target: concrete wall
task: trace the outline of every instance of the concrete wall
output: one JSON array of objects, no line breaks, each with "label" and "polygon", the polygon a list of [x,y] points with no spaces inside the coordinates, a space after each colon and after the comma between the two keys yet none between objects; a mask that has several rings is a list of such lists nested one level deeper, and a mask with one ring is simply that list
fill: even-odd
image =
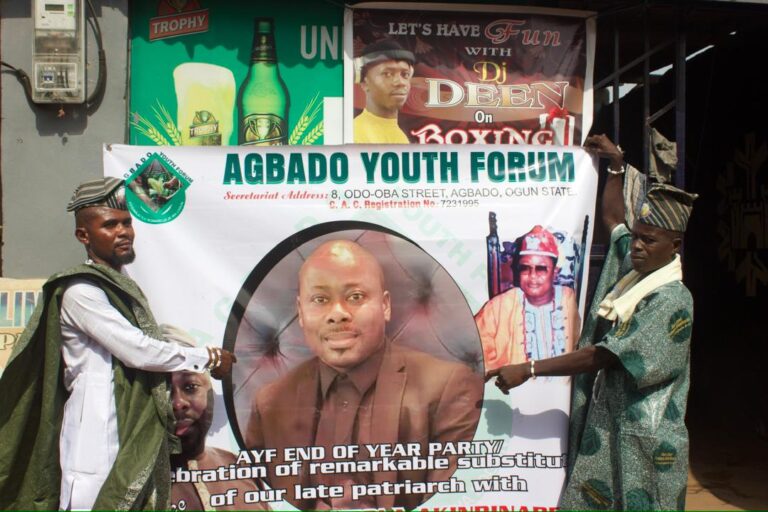
[{"label": "concrete wall", "polygon": [[[127,92],[126,83],[128,44],[127,0],[92,0],[103,34],[108,66],[106,91],[100,106],[88,115],[84,106],[64,106],[65,117],[57,118],[58,107],[42,107],[28,103],[18,79],[3,68],[1,86],[2,106],[0,125],[0,172],[2,179],[3,244],[2,251],[2,276],[16,278],[43,277],[84,260],[84,251],[73,235],[74,225],[72,215],[64,211],[75,185],[83,180],[102,175],[101,150],[104,143],[124,142],[126,130],[126,112]],[[31,74],[32,29],[31,0],[1,0],[0,5],[0,55],[4,61]],[[97,48],[91,26],[87,23],[87,79],[89,92],[93,89],[97,76]]]}]

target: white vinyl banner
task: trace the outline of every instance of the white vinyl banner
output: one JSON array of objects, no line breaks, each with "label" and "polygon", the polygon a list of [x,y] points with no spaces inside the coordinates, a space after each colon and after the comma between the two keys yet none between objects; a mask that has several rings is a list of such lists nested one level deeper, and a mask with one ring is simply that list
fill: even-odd
[{"label": "white vinyl banner", "polygon": [[[449,146],[438,149],[392,145],[317,147],[147,147],[111,145],[104,148],[105,175],[125,178],[129,208],[134,216],[136,261],[125,268],[147,294],[157,321],[185,328],[199,344],[221,346],[234,352],[238,359],[231,378],[216,386],[214,414],[206,445],[230,451],[247,472],[227,466],[196,476],[219,484],[210,496],[211,509],[226,505],[251,509],[265,504],[276,510],[332,508],[391,508],[491,510],[548,510],[557,505],[565,473],[570,379],[538,377],[504,395],[482,376],[491,368],[564,354],[574,348],[583,316],[597,181],[592,159],[580,147],[532,146]],[[265,480],[272,491],[243,491],[236,480],[254,476]],[[357,397],[349,399],[339,381],[352,380]],[[175,469],[176,481],[193,480],[192,470]]]}]

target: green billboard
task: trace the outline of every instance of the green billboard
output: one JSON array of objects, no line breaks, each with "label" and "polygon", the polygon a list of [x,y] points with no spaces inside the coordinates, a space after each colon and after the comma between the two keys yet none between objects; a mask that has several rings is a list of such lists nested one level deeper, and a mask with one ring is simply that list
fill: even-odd
[{"label": "green billboard", "polygon": [[343,7],[325,2],[299,0],[288,3],[236,1],[220,2],[202,0],[131,2],[130,94],[129,143],[141,145],[237,145],[319,144],[342,142],[342,33]]}]

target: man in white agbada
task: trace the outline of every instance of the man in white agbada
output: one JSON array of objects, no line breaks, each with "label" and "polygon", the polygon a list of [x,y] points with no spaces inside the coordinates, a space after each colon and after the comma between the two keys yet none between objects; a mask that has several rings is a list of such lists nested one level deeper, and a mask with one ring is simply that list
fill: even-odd
[{"label": "man in white agbada", "polygon": [[184,370],[199,372],[209,369],[216,379],[230,373],[234,355],[217,347],[193,348],[165,342],[141,290],[131,278],[121,272],[124,264],[134,261],[132,218],[126,207],[123,181],[111,177],[85,182],[77,188],[66,210],[75,212],[75,237],[84,245],[88,258],[86,263],[52,276],[43,287],[43,294],[27,328],[15,346],[2,380],[4,395],[0,407],[0,432],[6,445],[0,453],[0,508],[49,510],[126,509],[167,509],[170,501],[170,453],[178,449],[165,372]]}]

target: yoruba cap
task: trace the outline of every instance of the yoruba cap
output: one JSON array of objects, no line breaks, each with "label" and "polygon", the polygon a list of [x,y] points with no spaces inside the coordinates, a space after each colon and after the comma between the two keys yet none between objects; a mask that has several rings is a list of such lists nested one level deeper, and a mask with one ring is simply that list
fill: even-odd
[{"label": "yoruba cap", "polygon": [[685,232],[692,209],[693,202],[699,195],[689,193],[670,185],[658,183],[651,185],[639,207],[636,217],[642,223],[672,231]]},{"label": "yoruba cap", "polygon": [[519,254],[522,255],[531,255],[548,256],[557,260],[559,256],[559,252],[557,242],[554,235],[537,224],[532,230],[523,237]]},{"label": "yoruba cap", "polygon": [[403,48],[398,42],[393,39],[384,39],[370,44],[363,49],[361,56],[357,59],[360,71],[360,80],[365,77],[367,69],[372,65],[389,60],[404,61],[408,62],[412,67],[415,63],[415,56],[412,52]]},{"label": "yoruba cap", "polygon": [[71,199],[66,208],[68,212],[77,211],[85,207],[98,206],[103,206],[115,209],[123,210],[127,210],[123,184],[123,180],[111,177],[97,179],[86,181],[80,184],[74,192]]}]

